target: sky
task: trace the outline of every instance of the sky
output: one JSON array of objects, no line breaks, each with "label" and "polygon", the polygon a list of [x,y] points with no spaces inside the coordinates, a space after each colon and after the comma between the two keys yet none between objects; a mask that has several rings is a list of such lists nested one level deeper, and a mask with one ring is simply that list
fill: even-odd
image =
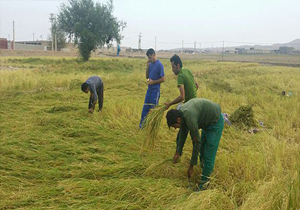
[{"label": "sky", "polygon": [[[156,48],[157,50],[179,48],[194,48],[196,42],[196,48],[207,48],[220,47],[224,44],[225,46],[252,45],[256,44],[267,45],[278,43],[286,43],[300,38],[300,0],[113,0],[114,15],[118,20],[122,20],[126,22],[127,26],[122,32],[123,38],[120,45],[133,48],[138,48],[139,35],[141,32],[141,45],[143,49],[151,48]],[[13,36],[13,20],[15,25],[15,37],[16,41],[46,40],[50,34],[50,23],[49,21],[50,13],[57,14],[62,3],[68,4],[68,0],[0,0],[0,37],[12,40]],[[95,2],[106,3],[106,0],[94,0]]]}]

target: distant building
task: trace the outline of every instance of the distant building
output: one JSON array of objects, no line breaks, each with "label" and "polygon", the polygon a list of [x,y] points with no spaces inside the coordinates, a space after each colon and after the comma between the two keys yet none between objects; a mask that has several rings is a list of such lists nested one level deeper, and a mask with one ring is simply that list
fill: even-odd
[{"label": "distant building", "polygon": [[15,49],[18,50],[40,50],[45,51],[47,50],[48,42],[49,41],[17,41],[19,42],[15,42]]},{"label": "distant building", "polygon": [[235,54],[261,54],[270,53],[270,50],[262,49],[256,49],[253,47],[249,48],[251,49],[239,48],[235,48]]},{"label": "distant building", "polygon": [[279,49],[274,51],[276,52],[274,53],[279,54],[288,54],[292,55],[294,50],[294,48],[293,47],[289,47],[285,46],[283,47],[279,47]]},{"label": "distant building", "polygon": [[0,38],[0,49],[8,49],[8,42],[6,38]]},{"label": "distant building", "polygon": [[142,49],[128,48],[127,47],[126,52],[133,53],[141,52],[145,52],[146,51]]},{"label": "distant building", "polygon": [[270,50],[262,49],[260,49],[250,48],[250,50],[246,50],[246,53],[253,54],[259,54],[270,53]]},{"label": "distant building", "polygon": [[[15,43],[15,50],[37,50],[46,51],[47,49],[48,41],[18,41],[16,42]],[[0,42],[0,49],[13,49],[13,42],[11,41],[7,41],[7,39],[2,39],[1,37]]]},{"label": "distant building", "polygon": [[244,48],[235,48],[235,54],[242,54],[246,53],[246,49]]}]

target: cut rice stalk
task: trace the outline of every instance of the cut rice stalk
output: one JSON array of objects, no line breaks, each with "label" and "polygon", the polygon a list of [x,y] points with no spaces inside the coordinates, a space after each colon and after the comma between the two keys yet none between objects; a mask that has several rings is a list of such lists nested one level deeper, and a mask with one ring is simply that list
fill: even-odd
[{"label": "cut rice stalk", "polygon": [[152,149],[154,148],[155,142],[157,139],[158,134],[160,125],[164,114],[164,112],[166,109],[164,105],[159,105],[152,109],[150,110],[143,123],[142,128],[145,138],[142,147],[142,149],[148,147],[149,147]]}]

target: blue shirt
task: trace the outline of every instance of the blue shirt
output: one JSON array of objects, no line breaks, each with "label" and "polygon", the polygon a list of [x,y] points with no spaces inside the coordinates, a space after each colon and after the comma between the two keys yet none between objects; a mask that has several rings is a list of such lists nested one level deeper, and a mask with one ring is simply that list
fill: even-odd
[{"label": "blue shirt", "polygon": [[101,78],[97,76],[93,76],[89,78],[86,80],[86,84],[87,83],[91,93],[93,93],[93,99],[96,100],[97,100],[97,90],[99,90],[99,89],[103,83]]},{"label": "blue shirt", "polygon": [[[157,59],[154,63],[150,63],[149,68],[149,79],[153,80],[157,80],[165,76],[164,73],[164,68],[162,63],[158,60]],[[148,91],[153,92],[160,92],[160,82],[159,84],[149,85],[148,86]]]}]

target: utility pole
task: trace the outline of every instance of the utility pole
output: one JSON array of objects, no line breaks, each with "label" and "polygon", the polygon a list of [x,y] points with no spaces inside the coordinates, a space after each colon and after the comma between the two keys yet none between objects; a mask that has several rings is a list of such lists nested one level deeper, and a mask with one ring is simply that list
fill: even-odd
[{"label": "utility pole", "polygon": [[55,51],[57,51],[57,34],[55,32]]},{"label": "utility pole", "polygon": [[14,20],[13,23],[13,50],[15,50],[15,29]]},{"label": "utility pole", "polygon": [[182,40],[182,48],[181,55],[183,52],[184,44],[184,40]]},{"label": "utility pole", "polygon": [[138,46],[138,48],[141,52],[141,39],[142,35],[141,37],[141,31],[138,37],[139,37]]},{"label": "utility pole", "polygon": [[196,40],[194,43],[194,54],[196,54]]},{"label": "utility pole", "polygon": [[223,42],[222,55],[222,60],[223,62],[223,58],[224,48],[224,40]]},{"label": "utility pole", "polygon": [[54,16],[55,20],[54,18],[55,29],[54,34],[55,32],[55,51],[57,51],[57,23],[56,16]]},{"label": "utility pole", "polygon": [[54,43],[53,38],[54,40],[53,33],[53,27],[54,15],[52,12],[50,15],[51,29],[51,40],[52,44],[51,49],[53,52],[54,48]]},{"label": "utility pole", "polygon": [[34,40],[34,34],[36,33],[32,33],[33,35],[33,42]]},{"label": "utility pole", "polygon": [[156,43],[157,37],[155,37],[155,52],[156,50]]},{"label": "utility pole", "polygon": [[200,47],[199,51],[201,54],[201,44],[200,42]]}]

